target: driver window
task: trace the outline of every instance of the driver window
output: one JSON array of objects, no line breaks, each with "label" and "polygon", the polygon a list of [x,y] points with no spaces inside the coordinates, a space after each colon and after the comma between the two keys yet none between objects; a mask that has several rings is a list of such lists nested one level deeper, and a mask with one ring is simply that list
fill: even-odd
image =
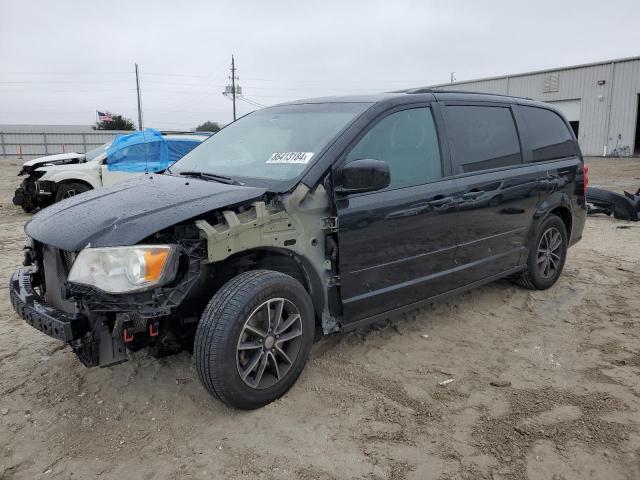
[{"label": "driver window", "polygon": [[390,172],[390,188],[422,184],[442,177],[442,169],[438,141],[434,122],[430,107],[425,107],[399,111],[385,117],[370,129],[367,133],[346,156],[346,163],[359,159],[370,159],[383,160],[388,163]]}]

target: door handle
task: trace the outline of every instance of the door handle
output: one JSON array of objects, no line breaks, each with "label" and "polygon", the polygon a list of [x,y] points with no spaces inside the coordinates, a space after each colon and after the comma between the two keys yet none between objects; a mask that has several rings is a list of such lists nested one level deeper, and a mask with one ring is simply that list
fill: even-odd
[{"label": "door handle", "polygon": [[484,194],[486,192],[482,191],[474,191],[470,192],[467,192],[462,195],[462,199],[465,200],[473,200],[478,198]]},{"label": "door handle", "polygon": [[550,190],[552,191],[556,189],[559,185],[559,177],[550,175],[547,175],[546,177],[541,180],[541,186],[542,186],[544,190]]},{"label": "door handle", "polygon": [[428,202],[429,207],[437,207],[445,205],[453,202],[453,198],[451,197],[444,197],[440,198],[437,198]]}]

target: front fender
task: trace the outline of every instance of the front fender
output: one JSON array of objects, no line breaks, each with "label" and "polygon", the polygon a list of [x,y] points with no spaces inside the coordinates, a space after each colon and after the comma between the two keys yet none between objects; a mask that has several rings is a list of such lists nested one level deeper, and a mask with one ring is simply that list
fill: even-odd
[{"label": "front fender", "polygon": [[[58,184],[63,182],[76,181],[80,181],[90,184],[94,190],[102,186],[101,178],[99,170],[79,169],[57,169],[51,168],[49,169],[45,169],[45,174],[39,178],[39,181],[50,181]],[[37,170],[42,171],[42,168]]]}]

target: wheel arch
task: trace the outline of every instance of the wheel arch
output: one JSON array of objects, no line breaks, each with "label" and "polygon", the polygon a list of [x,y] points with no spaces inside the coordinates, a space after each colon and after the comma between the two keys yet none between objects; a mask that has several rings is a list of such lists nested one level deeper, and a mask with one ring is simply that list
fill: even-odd
[{"label": "wheel arch", "polygon": [[293,251],[277,247],[258,247],[239,252],[223,260],[213,264],[214,274],[214,282],[218,287],[240,273],[253,269],[264,269],[276,271],[289,275],[302,284],[312,301],[316,318],[316,322],[320,322],[320,316],[325,306],[325,300],[326,296],[323,291],[324,286],[320,274],[308,260]]},{"label": "wheel arch", "polygon": [[58,182],[55,182],[56,188],[58,188],[62,185],[75,184],[73,183],[85,185],[86,186],[90,189],[92,190],[96,188],[89,181],[81,179],[70,178],[68,179],[64,179]]},{"label": "wheel arch", "polygon": [[573,223],[572,213],[570,209],[563,205],[556,207],[549,211],[548,215],[555,215],[559,217],[563,222],[566,228],[567,234],[568,243],[570,243],[571,235],[572,235]]},{"label": "wheel arch", "polygon": [[45,173],[39,180],[52,182],[57,186],[70,183],[81,183],[86,185],[93,189],[99,188],[102,184],[101,183],[99,172],[92,169],[75,169],[72,171],[61,169],[56,169],[52,168],[45,170]]},{"label": "wheel arch", "polygon": [[573,228],[573,213],[571,199],[569,195],[563,192],[555,192],[544,199],[539,205],[534,214],[531,226],[527,236],[526,246],[528,251],[541,223],[551,215],[555,215],[561,218],[567,230],[567,240],[570,245]]}]

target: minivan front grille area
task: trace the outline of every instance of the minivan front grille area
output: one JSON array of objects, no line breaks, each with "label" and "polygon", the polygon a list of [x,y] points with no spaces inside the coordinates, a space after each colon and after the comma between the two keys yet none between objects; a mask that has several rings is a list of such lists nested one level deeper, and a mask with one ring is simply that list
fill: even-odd
[{"label": "minivan front grille area", "polygon": [[67,278],[70,267],[74,256],[74,252],[69,252],[47,245],[42,245],[42,262],[44,273],[44,298],[47,303],[67,313],[75,313],[75,304],[63,298],[62,290]]}]

